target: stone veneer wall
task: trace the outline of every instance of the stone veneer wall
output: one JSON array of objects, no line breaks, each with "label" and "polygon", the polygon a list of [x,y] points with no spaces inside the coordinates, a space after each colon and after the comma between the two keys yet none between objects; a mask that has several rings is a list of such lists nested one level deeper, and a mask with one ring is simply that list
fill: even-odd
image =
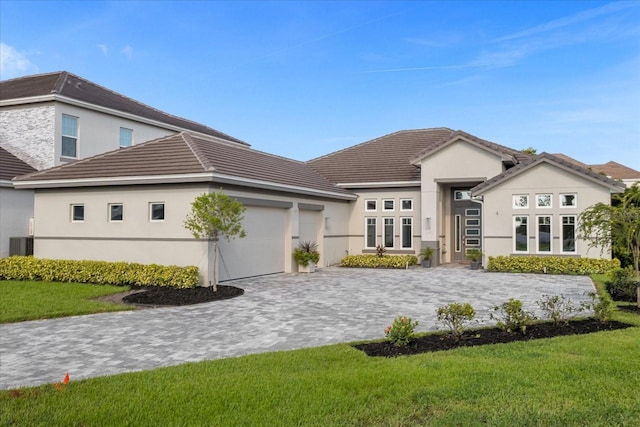
[{"label": "stone veneer wall", "polygon": [[7,108],[0,111],[0,146],[36,169],[40,170],[54,166],[55,130],[55,108],[53,104],[45,105]]}]

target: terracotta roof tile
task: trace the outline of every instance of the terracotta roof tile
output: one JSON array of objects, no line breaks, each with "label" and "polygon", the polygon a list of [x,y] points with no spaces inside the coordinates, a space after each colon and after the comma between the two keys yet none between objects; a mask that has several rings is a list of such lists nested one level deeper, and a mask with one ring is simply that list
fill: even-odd
[{"label": "terracotta roof tile", "polygon": [[590,165],[590,168],[594,171],[598,173],[602,173],[615,179],[640,179],[640,172],[636,170],[621,164],[614,161],[610,161],[604,164]]},{"label": "terracotta roof tile", "polygon": [[37,170],[35,169],[0,146],[0,180],[11,180],[18,176],[28,174]]},{"label": "terracotta roof tile", "polygon": [[245,142],[204,125],[166,113],[127,97],[68,72],[63,71],[52,73],[35,75],[0,81],[0,100],[7,100],[56,94],[111,109],[178,127],[187,130],[201,133],[245,145],[250,145]]}]

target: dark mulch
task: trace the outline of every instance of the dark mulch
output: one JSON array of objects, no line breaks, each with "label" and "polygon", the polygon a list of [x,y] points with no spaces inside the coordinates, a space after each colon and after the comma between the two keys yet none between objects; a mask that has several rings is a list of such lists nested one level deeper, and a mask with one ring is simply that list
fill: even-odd
[{"label": "dark mulch", "polygon": [[149,287],[145,288],[140,292],[133,293],[121,299],[126,303],[159,306],[178,306],[195,304],[233,298],[244,294],[244,290],[233,286],[218,285],[215,293],[211,287],[198,287],[190,289],[179,289],[164,287]]},{"label": "dark mulch", "polygon": [[639,307],[636,305],[627,305],[623,306],[618,306],[619,309],[623,311],[628,312],[634,313],[640,315],[640,307]]},{"label": "dark mulch", "polygon": [[395,357],[402,355],[409,355],[448,350],[456,348],[522,341],[568,335],[574,335],[628,328],[634,326],[616,321],[602,323],[594,319],[570,321],[568,325],[557,327],[549,322],[541,323],[528,326],[525,335],[518,333],[508,333],[496,328],[488,328],[465,331],[460,341],[456,341],[448,334],[437,333],[420,337],[411,342],[406,346],[396,346],[388,342],[368,343],[355,345],[354,347],[365,352],[369,356]]}]

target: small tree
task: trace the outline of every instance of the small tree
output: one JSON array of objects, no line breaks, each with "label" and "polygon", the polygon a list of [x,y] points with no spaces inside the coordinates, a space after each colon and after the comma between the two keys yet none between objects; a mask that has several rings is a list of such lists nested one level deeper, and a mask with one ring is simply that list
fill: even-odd
[{"label": "small tree", "polygon": [[192,232],[193,236],[197,239],[207,239],[213,244],[213,258],[210,266],[213,272],[213,279],[210,283],[213,287],[213,291],[216,292],[218,283],[217,274],[217,247],[220,237],[224,238],[228,241],[237,236],[243,238],[246,234],[242,227],[243,214],[246,209],[241,202],[228,196],[220,191],[216,192],[206,193],[199,196],[191,203],[191,210],[184,222],[184,226]]}]

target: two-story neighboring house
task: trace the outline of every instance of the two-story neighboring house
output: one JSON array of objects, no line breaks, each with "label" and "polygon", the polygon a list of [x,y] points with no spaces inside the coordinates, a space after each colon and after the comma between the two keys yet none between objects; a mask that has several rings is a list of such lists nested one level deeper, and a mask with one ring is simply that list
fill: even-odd
[{"label": "two-story neighboring house", "polygon": [[[0,147],[10,154],[36,170],[41,170],[161,137],[184,131],[246,146],[245,142],[201,124],[165,113],[65,71],[17,78],[0,82]],[[24,235],[27,224],[32,214],[25,217],[25,209],[13,209],[9,203],[3,203],[0,209],[3,224],[0,236],[0,257],[8,255],[10,237]]]}]

